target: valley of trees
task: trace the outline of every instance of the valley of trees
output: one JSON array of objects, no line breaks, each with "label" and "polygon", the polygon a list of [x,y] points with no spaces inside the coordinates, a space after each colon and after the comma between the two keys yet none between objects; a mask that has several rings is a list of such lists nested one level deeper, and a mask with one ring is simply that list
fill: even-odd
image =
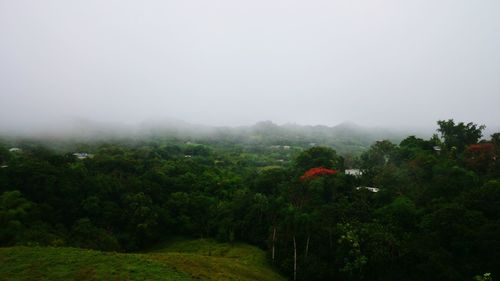
[{"label": "valley of trees", "polygon": [[[483,126],[446,120],[438,121],[437,134],[427,140],[410,135],[397,144],[387,140],[376,141],[359,155],[341,154],[328,146],[314,146],[307,142],[289,144],[283,139],[273,145],[256,145],[226,140],[222,137],[203,142],[178,140],[156,137],[128,143],[108,141],[79,143],[68,145],[42,145],[34,141],[19,141],[5,140],[0,146],[0,246],[24,245],[33,246],[68,246],[109,251],[129,252],[142,251],[171,237],[213,238],[223,242],[245,242],[267,250],[269,263],[291,280],[492,280],[500,275],[500,133],[482,137]],[[343,173],[348,168],[361,169],[362,175],[356,176]],[[90,153],[79,159],[73,152]],[[356,187],[376,187],[378,192]]]}]

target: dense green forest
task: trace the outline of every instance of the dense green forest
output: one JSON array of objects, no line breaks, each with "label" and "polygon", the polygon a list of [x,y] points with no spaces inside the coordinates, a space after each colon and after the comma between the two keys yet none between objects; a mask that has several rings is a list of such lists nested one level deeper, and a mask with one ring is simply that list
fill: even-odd
[{"label": "dense green forest", "polygon": [[[291,280],[490,280],[500,275],[500,133],[482,137],[483,126],[444,120],[438,122],[437,134],[427,140],[410,135],[397,144],[387,140],[376,141],[361,153],[350,154],[337,152],[334,146],[318,146],[307,141],[287,142],[285,137],[273,143],[230,141],[221,136],[202,142],[156,137],[128,142],[108,141],[44,145],[31,140],[5,140],[0,146],[0,246],[41,246],[72,247],[121,252],[140,252],[173,237],[209,238],[228,243],[242,242],[254,245],[266,251],[268,262]],[[359,169],[360,174],[347,173],[345,169]]]}]

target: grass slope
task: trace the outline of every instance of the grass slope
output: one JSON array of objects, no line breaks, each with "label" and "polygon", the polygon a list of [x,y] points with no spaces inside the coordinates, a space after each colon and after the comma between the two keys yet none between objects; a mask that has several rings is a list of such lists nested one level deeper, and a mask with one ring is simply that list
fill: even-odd
[{"label": "grass slope", "polygon": [[275,272],[267,263],[264,252],[254,247],[243,244],[231,244],[217,243],[211,240],[177,240],[156,248],[147,253],[131,254],[112,253],[89,250],[70,248],[38,247],[20,247],[0,248],[0,280],[164,280],[186,281],[193,280],[234,280],[249,281],[253,280],[272,281],[284,281],[285,279]]},{"label": "grass slope", "polygon": [[187,240],[177,239],[151,250],[149,255],[152,260],[161,261],[183,272],[188,272],[192,276],[205,280],[232,280],[249,281],[253,280],[266,281],[282,281],[287,280],[271,269],[263,251],[255,247],[246,244],[234,243],[236,244],[218,243],[212,240],[203,239],[197,240]]},{"label": "grass slope", "polygon": [[111,253],[89,250],[70,248],[36,247],[12,247],[12,248],[0,248],[0,280],[121,280],[195,280],[187,274],[180,272],[159,262],[148,259],[144,259],[143,255],[137,254],[125,254]]}]

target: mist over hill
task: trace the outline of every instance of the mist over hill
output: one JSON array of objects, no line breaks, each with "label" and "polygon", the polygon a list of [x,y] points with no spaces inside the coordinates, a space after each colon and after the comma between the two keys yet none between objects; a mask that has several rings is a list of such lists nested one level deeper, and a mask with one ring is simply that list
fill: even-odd
[{"label": "mist over hill", "polygon": [[40,141],[77,141],[82,142],[105,141],[139,141],[153,139],[173,140],[186,142],[205,143],[221,142],[228,143],[235,143],[251,145],[269,145],[298,146],[305,147],[319,145],[330,146],[343,153],[363,151],[377,140],[387,139],[397,143],[407,135],[416,135],[422,137],[428,137],[434,132],[430,129],[407,128],[401,129],[363,126],[350,122],[344,122],[335,126],[315,125],[301,125],[293,123],[277,124],[270,121],[262,121],[250,126],[229,127],[225,126],[212,126],[189,123],[178,119],[147,120],[141,123],[135,124],[112,123],[98,122],[85,119],[74,119],[67,122],[57,122],[49,124],[43,124],[21,130],[12,129],[0,131],[0,137],[12,140],[28,139]]},{"label": "mist over hill", "polygon": [[[0,138],[13,144],[26,141],[41,142],[51,147],[75,143],[109,142],[124,143],[138,143],[146,141],[164,141],[178,143],[194,143],[212,145],[243,145],[255,147],[284,146],[294,146],[304,148],[315,146],[330,146],[342,154],[357,154],[367,149],[375,142],[381,140],[388,140],[396,144],[406,137],[412,135],[425,139],[430,137],[437,131],[432,127],[377,127],[365,126],[348,121],[333,126],[319,125],[304,125],[293,123],[278,124],[268,120],[245,126],[212,126],[187,122],[183,120],[173,118],[157,119],[149,119],[140,123],[130,124],[114,122],[103,122],[80,118],[48,123],[33,123],[32,127],[8,128],[0,128]],[[495,132],[500,132],[500,128],[486,128],[483,133],[483,138],[487,138]]]}]

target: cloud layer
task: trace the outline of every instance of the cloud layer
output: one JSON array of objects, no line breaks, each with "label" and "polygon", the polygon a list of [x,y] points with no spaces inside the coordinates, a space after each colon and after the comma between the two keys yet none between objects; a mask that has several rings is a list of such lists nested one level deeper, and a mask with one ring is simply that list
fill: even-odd
[{"label": "cloud layer", "polygon": [[83,118],[105,122],[138,123],[148,119],[177,118],[190,122],[212,125],[247,125],[261,120],[332,125],[348,120],[367,125],[402,126],[435,126],[435,120],[449,118],[500,127],[500,1],[427,0],[417,1],[379,0],[361,1],[296,1],[234,1],[230,0],[210,1],[130,1],[0,0],[0,128],[26,128],[44,123],[76,118]]}]

